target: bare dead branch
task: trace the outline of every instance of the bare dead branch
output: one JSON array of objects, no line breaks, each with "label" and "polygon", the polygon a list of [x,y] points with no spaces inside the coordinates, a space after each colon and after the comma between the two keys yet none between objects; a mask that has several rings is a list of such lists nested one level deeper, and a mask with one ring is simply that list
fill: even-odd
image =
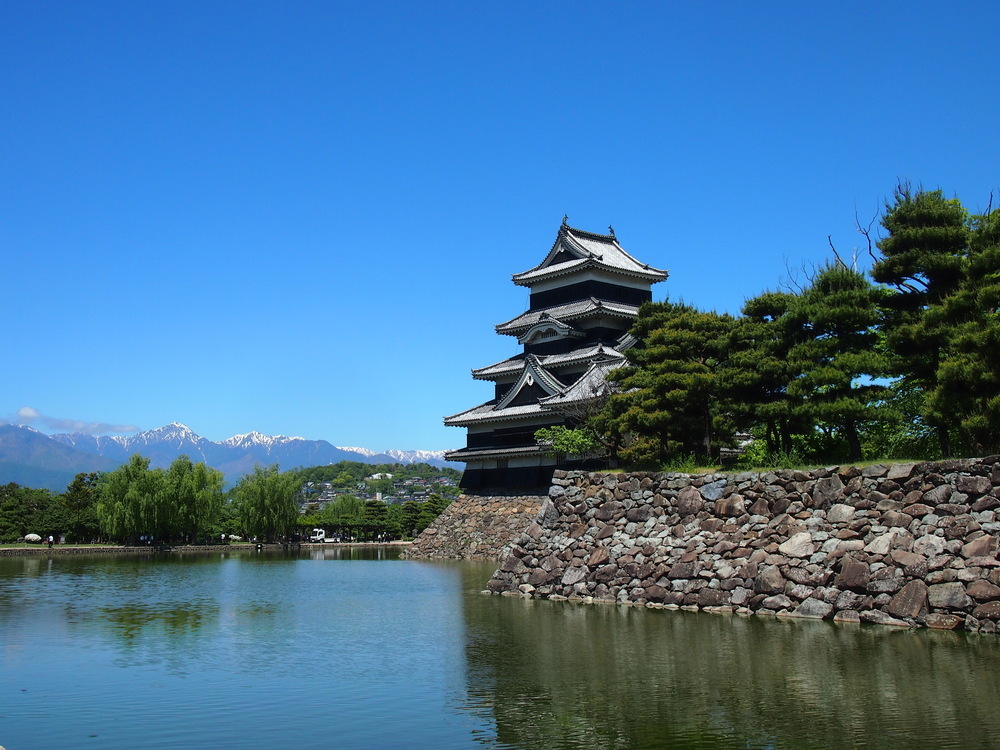
[{"label": "bare dead branch", "polygon": [[867,245],[867,251],[869,256],[873,262],[878,262],[873,250],[874,245],[871,234],[871,230],[878,218],[878,212],[876,212],[865,228],[861,226],[856,208],[855,213],[855,225],[858,232],[865,237]]},{"label": "bare dead branch", "polygon": [[828,235],[828,244],[830,248],[834,255],[836,264],[837,264],[847,269],[847,264],[844,262],[835,246],[832,242],[832,235]]},{"label": "bare dead branch", "polygon": [[[789,265],[788,258],[784,257],[785,276],[779,279],[779,288],[793,294],[802,294],[805,290],[807,284],[811,282],[815,276],[815,265],[810,269],[806,269],[804,265],[798,269],[792,269]],[[800,274],[804,275],[807,283],[801,282],[799,278]]]}]

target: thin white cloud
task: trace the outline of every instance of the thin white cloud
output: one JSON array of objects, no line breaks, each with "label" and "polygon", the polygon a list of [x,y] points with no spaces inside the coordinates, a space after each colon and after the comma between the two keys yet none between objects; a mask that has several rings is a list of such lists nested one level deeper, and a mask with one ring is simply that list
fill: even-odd
[{"label": "thin white cloud", "polygon": [[40,427],[57,432],[83,433],[93,435],[129,433],[137,432],[139,427],[132,425],[120,425],[97,422],[90,422],[73,419],[50,417],[29,406],[23,406],[18,410],[12,423]]}]

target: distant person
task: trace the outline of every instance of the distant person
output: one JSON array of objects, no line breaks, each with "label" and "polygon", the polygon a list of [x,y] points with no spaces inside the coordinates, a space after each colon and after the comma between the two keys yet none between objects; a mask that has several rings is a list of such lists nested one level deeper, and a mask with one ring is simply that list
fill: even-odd
[{"label": "distant person", "polygon": [[48,544],[48,548],[51,549],[53,545],[54,541],[53,535],[49,535],[47,540]]}]

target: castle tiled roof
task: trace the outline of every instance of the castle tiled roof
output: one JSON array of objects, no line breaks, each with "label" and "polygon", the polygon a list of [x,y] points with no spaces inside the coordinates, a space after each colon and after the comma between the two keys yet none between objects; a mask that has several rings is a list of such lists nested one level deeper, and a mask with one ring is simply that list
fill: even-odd
[{"label": "castle tiled roof", "polygon": [[444,424],[448,426],[465,426],[478,423],[515,420],[536,417],[550,412],[537,403],[514,406],[498,409],[496,400],[492,400],[478,406],[460,413],[444,418]]},{"label": "castle tiled roof", "polygon": [[541,309],[528,311],[511,320],[495,326],[497,333],[517,336],[546,318],[550,318],[566,322],[604,314],[633,320],[638,315],[638,306],[598,299],[594,297],[585,299]]},{"label": "castle tiled roof", "polygon": [[530,286],[541,280],[591,267],[608,270],[621,274],[647,279],[653,283],[667,279],[668,272],[640,262],[622,248],[613,234],[604,235],[588,232],[571,227],[564,223],[559,229],[555,242],[543,262],[530,270],[512,276],[515,285]]},{"label": "castle tiled roof", "polygon": [[551,396],[540,399],[540,403],[546,408],[558,411],[560,407],[583,403],[600,398],[614,390],[614,386],[607,381],[607,374],[626,365],[627,361],[623,357],[616,360],[610,360],[593,363],[585,374],[579,378],[576,382],[564,390]]},{"label": "castle tiled roof", "polygon": [[550,450],[549,446],[536,444],[534,445],[474,449],[464,448],[448,452],[444,456],[445,461],[468,461],[476,459],[546,454]]},{"label": "castle tiled roof", "polygon": [[[623,356],[618,349],[598,343],[565,353],[546,355],[537,355],[537,359],[542,366],[548,369],[555,369],[585,362],[598,358],[609,358],[616,359]],[[488,366],[472,370],[473,379],[490,380],[520,372],[524,365],[524,355],[519,355]]]}]

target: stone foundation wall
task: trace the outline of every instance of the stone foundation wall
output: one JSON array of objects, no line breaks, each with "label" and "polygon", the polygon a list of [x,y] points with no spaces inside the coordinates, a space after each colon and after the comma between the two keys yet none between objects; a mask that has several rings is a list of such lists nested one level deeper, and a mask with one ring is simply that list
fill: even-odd
[{"label": "stone foundation wall", "polygon": [[414,542],[403,555],[408,558],[454,558],[498,561],[505,556],[504,551],[536,518],[545,498],[537,495],[488,495],[463,494],[449,505],[445,510]]},{"label": "stone foundation wall", "polygon": [[988,458],[887,466],[843,467],[806,471],[701,475],[556,472],[548,498],[535,521],[518,538],[487,587],[493,592],[547,598],[772,615],[994,632],[1000,619],[1000,515],[1000,456]]},{"label": "stone foundation wall", "polygon": [[64,555],[154,555],[159,551],[159,547],[117,547],[113,546],[101,547],[82,547],[55,545],[50,549],[43,543],[29,547],[13,547],[0,549],[0,557],[43,556]]},{"label": "stone foundation wall", "polygon": [[[70,555],[135,555],[182,554],[186,552],[211,552],[216,553],[256,549],[256,545],[247,544],[239,545],[183,545],[173,546],[165,545],[143,546],[90,546],[54,545],[50,550],[44,542],[30,547],[0,548],[0,557]],[[261,547],[268,550],[282,549],[282,545],[265,544]]]}]

